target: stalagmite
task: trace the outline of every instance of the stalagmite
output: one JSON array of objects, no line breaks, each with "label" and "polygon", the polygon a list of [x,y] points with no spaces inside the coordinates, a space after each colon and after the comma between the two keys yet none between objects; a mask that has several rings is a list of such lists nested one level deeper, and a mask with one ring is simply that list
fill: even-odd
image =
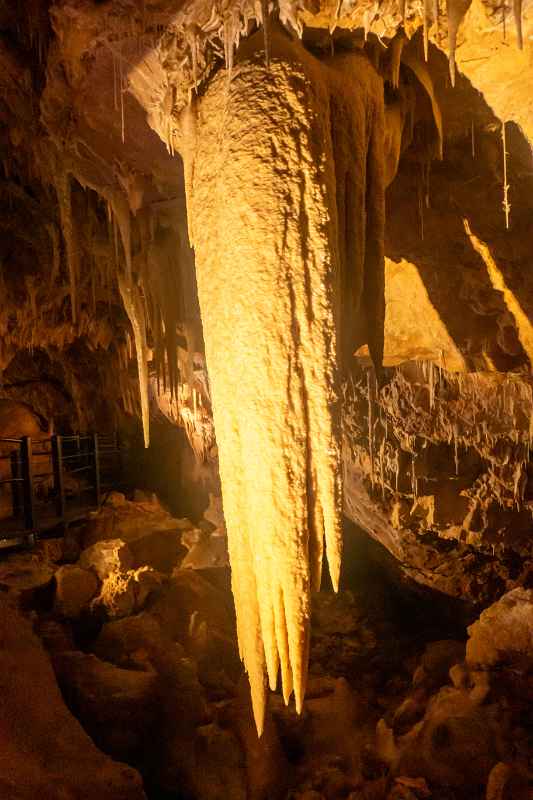
[{"label": "stalagmite", "polygon": [[[359,301],[349,308],[352,324],[363,301],[381,326],[383,251],[383,91],[381,81],[365,57],[355,53],[324,66],[272,26],[270,70],[264,66],[262,35],[256,34],[241,45],[231,79],[220,73],[198,100],[194,142],[181,142],[182,150],[195,166],[186,163],[188,206],[216,434],[235,603],[240,654],[248,672],[257,730],[262,733],[266,698],[265,673],[274,689],[280,667],[286,703],[293,690],[297,711],[301,710],[306,685],[311,588],[319,588],[324,540],[333,586],[338,587],[341,551],[340,512],[341,505],[337,362],[341,282],[346,282],[346,296]],[[335,142],[332,96],[351,121]],[[360,182],[346,201],[344,194],[349,183],[347,154]]]}]

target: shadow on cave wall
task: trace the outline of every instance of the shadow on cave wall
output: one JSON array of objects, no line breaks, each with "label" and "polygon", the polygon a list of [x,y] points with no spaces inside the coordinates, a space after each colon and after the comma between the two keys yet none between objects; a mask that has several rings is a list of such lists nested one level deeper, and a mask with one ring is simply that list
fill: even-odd
[{"label": "shadow on cave wall", "polygon": [[199,464],[187,439],[184,429],[172,423],[161,414],[151,420],[151,441],[148,449],[144,448],[140,426],[130,432],[126,476],[127,485],[149,492],[155,492],[174,516],[200,520],[208,506],[210,492],[218,496],[221,492],[217,468],[213,461],[208,464]]},{"label": "shadow on cave wall", "polygon": [[444,160],[432,162],[428,190],[429,204],[426,208],[420,167],[409,150],[403,156],[398,174],[387,192],[386,255],[393,261],[404,259],[416,265],[431,302],[464,358],[467,369],[488,369],[483,353],[498,371],[515,371],[529,367],[529,358],[520,341],[515,320],[507,306],[502,292],[494,288],[485,263],[466,234],[463,219],[467,219],[473,234],[487,244],[506,287],[512,292],[528,319],[533,319],[533,277],[528,267],[533,249],[532,205],[533,191],[533,164],[530,147],[518,127],[510,122],[506,125],[509,198],[511,206],[510,227],[506,231],[503,207],[503,154],[500,124],[482,97],[465,78],[459,78],[455,89],[450,88],[447,62],[443,52],[431,48],[430,67],[443,117],[444,135]]},{"label": "shadow on cave wall", "polygon": [[[344,544],[340,586],[341,590],[364,596],[364,604],[371,613],[373,608],[396,623],[399,628],[421,640],[439,637],[462,638],[465,634],[465,627],[475,619],[479,611],[471,601],[450,597],[433,588],[418,584],[404,575],[396,559],[379,543],[351,521],[343,517],[343,536]],[[325,564],[321,589],[331,591],[331,585]]]},{"label": "shadow on cave wall", "polygon": [[106,351],[100,348],[93,349],[84,337],[80,337],[62,350],[51,348],[20,349],[3,372],[0,393],[1,397],[28,404],[40,418],[44,429],[61,434],[95,432],[110,434],[117,430],[120,419],[117,394],[109,390],[113,380],[112,368]]}]

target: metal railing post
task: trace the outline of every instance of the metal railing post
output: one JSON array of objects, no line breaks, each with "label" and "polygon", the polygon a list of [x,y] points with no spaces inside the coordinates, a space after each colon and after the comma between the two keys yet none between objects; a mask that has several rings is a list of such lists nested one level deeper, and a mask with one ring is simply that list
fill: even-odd
[{"label": "metal railing post", "polygon": [[56,512],[59,518],[63,519],[65,515],[65,499],[64,490],[62,452],[62,437],[55,434],[52,438],[52,456],[54,480],[54,487],[56,494]]},{"label": "metal railing post", "polygon": [[32,442],[31,437],[26,436],[22,438],[20,451],[23,483],[24,511],[24,522],[26,530],[33,530],[35,526],[34,499],[33,473],[32,464]]},{"label": "metal railing post", "polygon": [[94,493],[95,503],[98,508],[100,505],[100,468],[99,447],[98,434],[94,433],[92,438],[93,450],[93,467],[94,489]]},{"label": "metal railing post", "polygon": [[16,519],[19,515],[21,511],[21,499],[19,481],[20,477],[20,446],[18,451],[12,451],[10,455],[11,469],[12,485],[11,483],[13,517]]},{"label": "metal railing post", "polygon": [[117,470],[119,478],[121,488],[123,487],[124,479],[124,464],[122,446],[120,434],[118,428],[115,434],[115,448],[117,452],[117,458],[118,466]]}]

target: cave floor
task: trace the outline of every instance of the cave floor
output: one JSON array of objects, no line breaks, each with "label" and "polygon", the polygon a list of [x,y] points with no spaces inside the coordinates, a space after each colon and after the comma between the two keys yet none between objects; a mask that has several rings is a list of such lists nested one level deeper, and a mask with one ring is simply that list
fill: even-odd
[{"label": "cave floor", "polygon": [[[404,580],[393,559],[378,545],[347,522],[341,591],[334,595],[324,575],[322,591],[314,596],[307,695],[302,716],[296,715],[293,699],[286,708],[279,691],[270,694],[264,735],[258,740],[251,711],[248,684],[238,657],[229,567],[190,569],[180,567],[184,553],[166,512],[148,503],[120,503],[112,535],[103,513],[89,524],[72,529],[67,538],[41,541],[33,551],[13,554],[0,560],[0,586],[20,617],[20,632],[29,621],[37,636],[26,631],[34,656],[20,663],[17,691],[6,691],[14,700],[27,683],[48,698],[61,691],[51,705],[65,703],[108,770],[125,770],[124,764],[140,773],[135,785],[122,786],[81,795],[76,785],[85,780],[82,765],[74,779],[65,765],[40,784],[21,759],[20,786],[28,785],[28,792],[3,793],[7,800],[25,800],[37,796],[48,779],[70,799],[98,797],[120,800],[141,799],[140,779],[149,800],[376,800],[530,800],[531,738],[531,687],[529,666],[513,663],[510,673],[474,671],[465,666],[466,627],[475,620],[480,610]],[[43,746],[35,719],[48,731],[38,700],[29,699],[22,722],[27,746],[38,752]],[[145,524],[149,512],[156,529],[138,536],[138,518]],[[488,794],[487,782],[500,780],[501,794]],[[5,675],[8,652],[0,650],[0,668]],[[181,536],[196,541],[192,522]],[[54,744],[60,755],[65,745],[58,733]],[[71,748],[67,761],[80,758]],[[54,673],[46,674],[45,662],[51,663]],[[0,758],[0,787],[5,776]]]}]

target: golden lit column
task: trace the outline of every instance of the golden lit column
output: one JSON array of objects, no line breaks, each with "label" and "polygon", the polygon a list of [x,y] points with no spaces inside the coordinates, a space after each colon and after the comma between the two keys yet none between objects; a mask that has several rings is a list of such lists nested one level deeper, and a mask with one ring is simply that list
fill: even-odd
[{"label": "golden lit column", "polygon": [[244,43],[231,76],[221,70],[195,105],[184,128],[189,221],[195,254],[198,287],[217,441],[241,656],[249,676],[257,731],[263,728],[267,673],[271,688],[275,688],[280,667],[285,700],[294,691],[296,706],[300,710],[305,690],[309,639],[310,590],[319,585],[324,540],[333,584],[338,584],[341,552],[340,513],[341,506],[336,337],[339,284],[335,182],[330,126],[329,93],[316,62],[300,45],[275,32],[269,71],[264,64],[261,36]]}]

